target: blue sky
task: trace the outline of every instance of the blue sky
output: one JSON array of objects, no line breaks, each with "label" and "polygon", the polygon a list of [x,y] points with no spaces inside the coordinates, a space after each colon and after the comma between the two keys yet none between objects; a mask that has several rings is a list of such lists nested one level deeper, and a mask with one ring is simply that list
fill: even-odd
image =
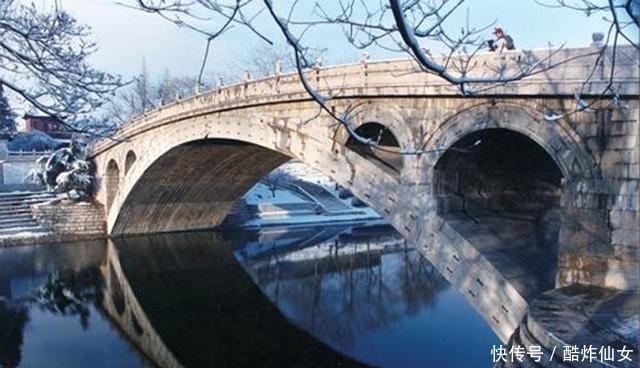
[{"label": "blue sky", "polygon": [[[161,76],[167,69],[173,76],[196,75],[200,66],[205,43],[203,37],[185,29],[180,29],[156,16],[129,9],[118,5],[112,0],[58,0],[62,7],[73,14],[81,22],[91,26],[100,49],[91,59],[95,65],[114,73],[130,76],[140,73],[143,57],[150,75]],[[564,43],[570,46],[588,46],[591,40],[591,33],[595,31],[606,31],[607,25],[599,14],[588,17],[582,13],[565,9],[552,9],[539,6],[532,0],[467,0],[460,10],[459,16],[451,20],[452,30],[463,26],[467,13],[473,25],[479,27],[493,23],[499,24],[513,37],[518,48],[527,49],[548,47],[549,43],[558,46]],[[224,72],[233,68],[234,60],[246,59],[250,52],[259,48],[262,42],[245,32],[233,30],[214,42],[212,56],[209,61],[208,68],[209,73]],[[356,62],[362,52],[346,45],[339,31],[323,30],[308,35],[310,42],[318,46],[328,48],[325,64]],[[372,51],[373,59],[391,56],[387,53]],[[327,0],[323,3],[330,4],[336,0]],[[491,38],[491,31],[487,30],[487,38]]]}]

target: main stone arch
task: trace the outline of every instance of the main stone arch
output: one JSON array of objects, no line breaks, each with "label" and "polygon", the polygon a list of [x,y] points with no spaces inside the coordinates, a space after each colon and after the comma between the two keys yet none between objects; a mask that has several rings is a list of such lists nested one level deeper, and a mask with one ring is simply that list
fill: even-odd
[{"label": "main stone arch", "polygon": [[237,140],[215,139],[201,139],[188,141],[172,147],[148,165],[132,186],[128,193],[123,192],[120,207],[112,227],[112,234],[129,234],[153,232],[165,232],[211,228],[219,224],[233,204],[261,178],[276,167],[287,161],[290,157],[269,149]]},{"label": "main stone arch", "polygon": [[[216,227],[223,218],[227,208],[244,193],[234,181],[229,182],[238,192],[221,202],[212,217],[206,219],[204,207],[196,208],[194,201],[188,201],[191,191],[181,192],[182,185],[165,190],[178,193],[174,195],[161,195],[162,189],[147,194],[143,188],[153,188],[152,181],[162,182],[163,175],[172,173],[163,166],[176,165],[177,172],[187,169],[177,164],[176,158],[186,155],[197,156],[207,161],[214,151],[206,153],[207,143],[197,147],[198,154],[191,152],[196,141],[206,142],[211,140],[245,142],[234,148],[238,152],[253,153],[257,160],[264,160],[264,170],[257,168],[256,164],[249,164],[250,170],[256,169],[251,180],[245,181],[254,183],[271,169],[290,158],[296,158],[330,176],[370,204],[379,190],[387,191],[399,184],[399,177],[380,172],[379,167],[348,149],[344,150],[344,142],[336,142],[336,122],[331,116],[317,113],[317,106],[311,101],[295,101],[291,103],[276,104],[266,108],[259,106],[221,112],[203,114],[196,110],[195,114],[177,113],[175,118],[145,118],[128,133],[128,139],[111,143],[111,149],[98,151],[98,175],[104,178],[107,174],[105,163],[110,160],[117,162],[119,167],[126,167],[126,154],[131,150],[135,151],[137,158],[126,174],[119,177],[119,189],[107,214],[107,232],[112,235],[185,230]],[[394,210],[395,202],[383,205],[379,210],[389,214]],[[217,156],[229,159],[237,156],[230,151]],[[345,109],[356,104],[349,100],[340,101]],[[228,164],[231,169],[244,167],[241,163]],[[208,175],[205,166],[193,171]],[[184,214],[187,222],[176,221],[180,213]],[[198,160],[188,160],[188,164],[198,168]],[[216,181],[224,176],[211,174],[210,179]],[[186,200],[186,206],[177,202],[179,196]],[[384,105],[392,105],[397,102],[389,98]],[[97,197],[103,200],[105,192],[100,191]],[[188,173],[182,173],[180,179],[189,178]],[[172,213],[170,203],[174,203],[177,209]],[[409,128],[403,127],[406,141]],[[196,215],[189,215],[189,205]],[[153,204],[157,199],[161,204]],[[154,167],[155,162],[162,163]],[[135,202],[126,202],[135,198]]]}]

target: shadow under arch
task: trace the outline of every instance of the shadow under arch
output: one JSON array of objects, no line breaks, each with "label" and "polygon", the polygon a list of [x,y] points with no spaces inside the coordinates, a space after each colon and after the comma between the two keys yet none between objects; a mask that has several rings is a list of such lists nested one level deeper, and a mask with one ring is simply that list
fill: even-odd
[{"label": "shadow under arch", "polygon": [[350,137],[347,141],[345,146],[360,155],[370,160],[379,167],[392,175],[399,175],[402,170],[403,164],[403,155],[399,153],[400,149],[398,141],[391,131],[381,124],[373,122],[369,122],[358,127],[354,132],[359,136],[377,143],[375,147],[359,142],[355,137]]},{"label": "shadow under arch", "polygon": [[[563,175],[560,169],[546,151],[535,142],[521,134],[505,129],[491,128],[473,132],[459,140],[442,155],[434,167],[434,191],[438,215],[460,224],[454,228],[472,240],[478,232],[484,235],[473,244],[480,249],[493,245],[508,249],[503,253],[516,259],[522,259],[519,253],[528,252],[528,267],[537,278],[540,292],[553,288],[557,272],[561,206],[561,196]],[[497,268],[504,270],[500,262],[495,262]]]},{"label": "shadow under arch", "polygon": [[130,191],[123,202],[112,230],[113,235],[205,229],[212,228],[220,224],[235,202],[266,174],[290,159],[288,156],[260,146],[239,141],[219,139],[202,139],[184,143],[172,148],[149,165]]},{"label": "shadow under arch", "polygon": [[549,154],[535,142],[520,133],[501,128],[490,128],[471,133],[458,141],[441,156],[434,168],[434,193],[439,200],[437,209],[439,213],[452,212],[463,212],[481,209],[502,212],[512,212],[525,213],[542,211],[546,208],[559,208],[560,192],[564,175]]}]

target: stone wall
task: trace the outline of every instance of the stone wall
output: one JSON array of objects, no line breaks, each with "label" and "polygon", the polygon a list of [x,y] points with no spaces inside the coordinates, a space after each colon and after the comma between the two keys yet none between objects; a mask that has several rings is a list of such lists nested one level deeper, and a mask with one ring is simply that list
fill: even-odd
[{"label": "stone wall", "polygon": [[23,184],[25,180],[31,169],[37,168],[35,161],[35,159],[31,160],[12,160],[8,159],[1,164],[2,168],[1,170],[3,174],[2,177],[2,181],[0,184],[10,185]]},{"label": "stone wall", "polygon": [[50,202],[41,204],[33,205],[32,210],[35,220],[42,226],[51,229],[57,234],[64,235],[67,240],[72,240],[81,238],[106,236],[104,214],[104,210],[101,204],[93,202],[74,202],[66,200],[57,200]]},{"label": "stone wall", "polygon": [[16,190],[27,190],[30,188],[29,183],[25,183],[25,180],[31,170],[37,168],[36,160],[45,153],[18,153],[6,151],[2,152],[2,146],[0,143],[0,186],[11,187]]},{"label": "stone wall", "polygon": [[625,289],[636,289],[640,283],[640,261],[639,257],[640,235],[640,123],[638,119],[640,108],[638,101],[629,100],[624,108],[602,109],[593,114],[586,114],[575,119],[575,128],[595,158],[601,174],[601,180],[579,182],[566,186],[563,200],[565,209],[563,213],[560,240],[561,245],[559,263],[558,286],[565,286],[575,282]]}]

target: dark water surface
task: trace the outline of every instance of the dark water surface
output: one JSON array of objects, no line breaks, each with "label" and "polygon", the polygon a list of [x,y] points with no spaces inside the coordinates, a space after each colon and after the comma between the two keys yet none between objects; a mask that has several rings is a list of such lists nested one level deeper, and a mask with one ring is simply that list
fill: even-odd
[{"label": "dark water surface", "polygon": [[491,347],[500,343],[482,319],[433,267],[414,250],[407,247],[399,235],[386,226],[328,226],[313,228],[285,228],[259,232],[237,231],[188,233],[125,238],[116,240],[0,249],[0,367],[345,367],[370,365],[384,367],[488,367],[492,365]]}]

